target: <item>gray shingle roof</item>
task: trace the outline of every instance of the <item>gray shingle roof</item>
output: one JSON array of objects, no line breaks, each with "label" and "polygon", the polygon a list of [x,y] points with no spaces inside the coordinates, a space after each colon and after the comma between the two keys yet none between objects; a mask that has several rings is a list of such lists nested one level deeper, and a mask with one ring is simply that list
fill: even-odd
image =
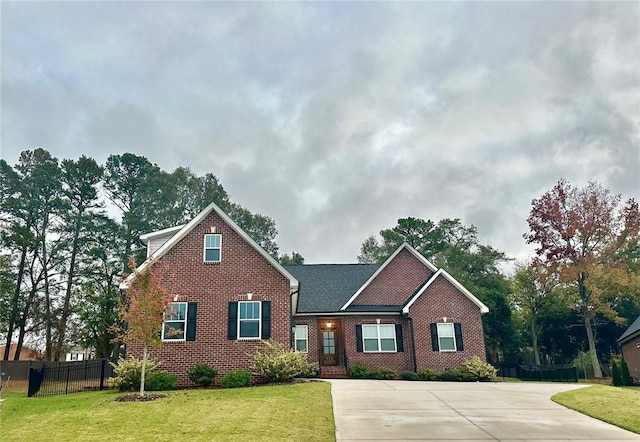
[{"label": "gray shingle roof", "polygon": [[377,264],[320,264],[316,265],[289,265],[283,267],[299,281],[299,292],[298,313],[312,313],[337,312],[380,266]]},{"label": "gray shingle roof", "polygon": [[620,337],[617,341],[620,345],[621,344],[625,342],[635,334],[639,332],[640,332],[640,315],[629,327]]}]

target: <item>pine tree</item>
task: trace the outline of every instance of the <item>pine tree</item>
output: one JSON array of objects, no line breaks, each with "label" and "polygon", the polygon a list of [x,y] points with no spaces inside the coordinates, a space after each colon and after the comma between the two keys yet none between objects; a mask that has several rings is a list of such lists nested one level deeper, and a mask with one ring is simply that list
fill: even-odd
[{"label": "pine tree", "polygon": [[632,386],[633,384],[633,380],[631,376],[629,371],[628,366],[624,358],[624,356],[622,356],[620,367],[621,385],[626,386]]},{"label": "pine tree", "polygon": [[621,386],[622,384],[622,379],[620,370],[617,364],[615,359],[611,359],[612,366],[611,364],[612,385],[615,386]]}]

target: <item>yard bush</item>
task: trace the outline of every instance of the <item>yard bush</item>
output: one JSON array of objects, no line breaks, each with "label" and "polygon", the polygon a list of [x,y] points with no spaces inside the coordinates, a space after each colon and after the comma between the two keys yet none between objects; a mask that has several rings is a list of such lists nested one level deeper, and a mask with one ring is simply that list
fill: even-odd
[{"label": "yard bush", "polygon": [[239,370],[232,371],[226,374],[221,380],[221,384],[223,388],[238,388],[248,386],[251,382],[251,374],[249,371],[242,369],[237,369]]},{"label": "yard bush", "polygon": [[384,367],[382,367],[377,370],[371,373],[371,377],[375,379],[384,380],[391,380],[396,379],[397,375],[397,374],[394,370]]},{"label": "yard bush", "polygon": [[370,374],[366,367],[362,363],[358,362],[355,362],[349,369],[349,375],[354,378],[365,378],[369,377]]},{"label": "yard bush", "polygon": [[622,380],[620,369],[616,361],[615,357],[611,359],[611,370],[612,382],[612,386],[621,386],[623,385]]},{"label": "yard bush", "polygon": [[[121,391],[134,391],[140,388],[142,365],[142,361],[131,356],[126,359],[120,358],[117,363],[108,362],[113,366],[115,375],[114,377],[109,378],[108,385]],[[146,362],[145,373],[145,377],[150,377],[157,369],[159,363],[148,359]]]},{"label": "yard bush", "polygon": [[188,372],[189,379],[195,384],[203,387],[210,386],[213,382],[218,373],[216,369],[210,366],[205,363],[199,363],[189,369]]},{"label": "yard bush", "polygon": [[251,370],[253,374],[263,376],[268,382],[283,382],[292,380],[293,378],[302,374],[311,372],[313,369],[306,359],[306,354],[298,351],[285,349],[283,345],[277,342],[268,340],[263,342],[265,348],[264,352],[259,351],[253,356],[252,361]]},{"label": "yard bush", "polygon": [[495,381],[497,374],[497,369],[490,364],[483,361],[477,356],[473,356],[473,357],[464,361],[463,366],[470,373],[472,380],[481,381]]},{"label": "yard bush", "polygon": [[414,381],[419,380],[418,374],[412,371],[404,371],[400,373],[400,378],[404,380]]},{"label": "yard bush", "polygon": [[627,386],[632,386],[633,384],[633,380],[631,376],[629,371],[628,366],[624,358],[624,356],[621,357],[620,369],[620,373],[622,384],[622,385]]},{"label": "yard bush", "polygon": [[442,373],[439,371],[434,369],[428,368],[419,368],[416,374],[419,380],[428,381],[432,381],[441,379],[440,378]]},{"label": "yard bush", "polygon": [[158,391],[175,390],[177,387],[177,382],[178,378],[176,374],[171,374],[165,371],[157,371],[150,374],[148,378],[146,378],[145,382],[145,386],[146,390],[153,391]]},{"label": "yard bush", "polygon": [[454,369],[448,369],[441,373],[440,380],[445,381],[455,381],[459,382],[466,381],[471,381],[475,380],[474,376],[470,373],[466,367],[462,366]]},{"label": "yard bush", "polygon": [[319,364],[316,362],[312,363],[307,363],[307,365],[304,369],[297,377],[304,378],[314,378],[318,376],[319,370]]}]

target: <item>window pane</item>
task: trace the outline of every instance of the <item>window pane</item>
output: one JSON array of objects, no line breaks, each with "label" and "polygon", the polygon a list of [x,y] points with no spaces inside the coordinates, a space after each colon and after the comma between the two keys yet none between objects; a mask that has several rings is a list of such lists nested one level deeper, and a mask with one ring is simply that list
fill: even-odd
[{"label": "window pane", "polygon": [[172,339],[180,340],[184,339],[184,322],[172,322],[170,321],[165,323],[164,328],[163,338],[167,340]]},{"label": "window pane", "polygon": [[305,325],[296,325],[295,331],[295,335],[296,339],[307,339],[308,335],[308,327]]},{"label": "window pane", "polygon": [[455,339],[451,337],[439,337],[440,345],[440,350],[443,351],[454,351],[455,349]]},{"label": "window pane", "polygon": [[437,326],[438,336],[443,337],[449,337],[453,338],[454,336],[454,327],[453,323],[438,323]]},{"label": "window pane", "polygon": [[365,338],[377,338],[377,326],[375,325],[362,325],[362,330],[364,339]]},{"label": "window pane", "polygon": [[307,352],[307,341],[305,340],[296,340],[296,350],[302,352]]},{"label": "window pane", "polygon": [[395,343],[395,339],[381,339],[381,351],[390,351],[392,352],[396,351]]},{"label": "window pane", "polygon": [[220,246],[220,237],[222,236],[215,234],[217,235],[206,235],[205,238],[205,247],[208,248],[219,248]]},{"label": "window pane", "polygon": [[208,262],[219,262],[220,260],[220,250],[218,249],[206,249],[205,252],[205,261]]},{"label": "window pane", "polygon": [[240,321],[240,338],[259,338],[259,321],[248,321]]},{"label": "window pane", "polygon": [[379,351],[378,346],[378,340],[376,339],[365,339],[364,342],[364,351],[370,352],[374,352]]},{"label": "window pane", "polygon": [[168,308],[166,315],[167,320],[171,320],[175,321],[180,320],[184,320],[186,316],[186,304],[182,303],[174,303]]},{"label": "window pane", "polygon": [[383,338],[395,338],[395,326],[393,325],[380,325],[380,337]]}]

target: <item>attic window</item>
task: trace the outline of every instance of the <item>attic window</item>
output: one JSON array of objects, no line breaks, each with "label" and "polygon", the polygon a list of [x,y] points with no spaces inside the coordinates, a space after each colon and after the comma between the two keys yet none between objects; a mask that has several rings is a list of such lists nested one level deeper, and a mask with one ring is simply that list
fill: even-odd
[{"label": "attic window", "polygon": [[204,237],[204,263],[213,263],[221,261],[221,234],[206,234]]}]

